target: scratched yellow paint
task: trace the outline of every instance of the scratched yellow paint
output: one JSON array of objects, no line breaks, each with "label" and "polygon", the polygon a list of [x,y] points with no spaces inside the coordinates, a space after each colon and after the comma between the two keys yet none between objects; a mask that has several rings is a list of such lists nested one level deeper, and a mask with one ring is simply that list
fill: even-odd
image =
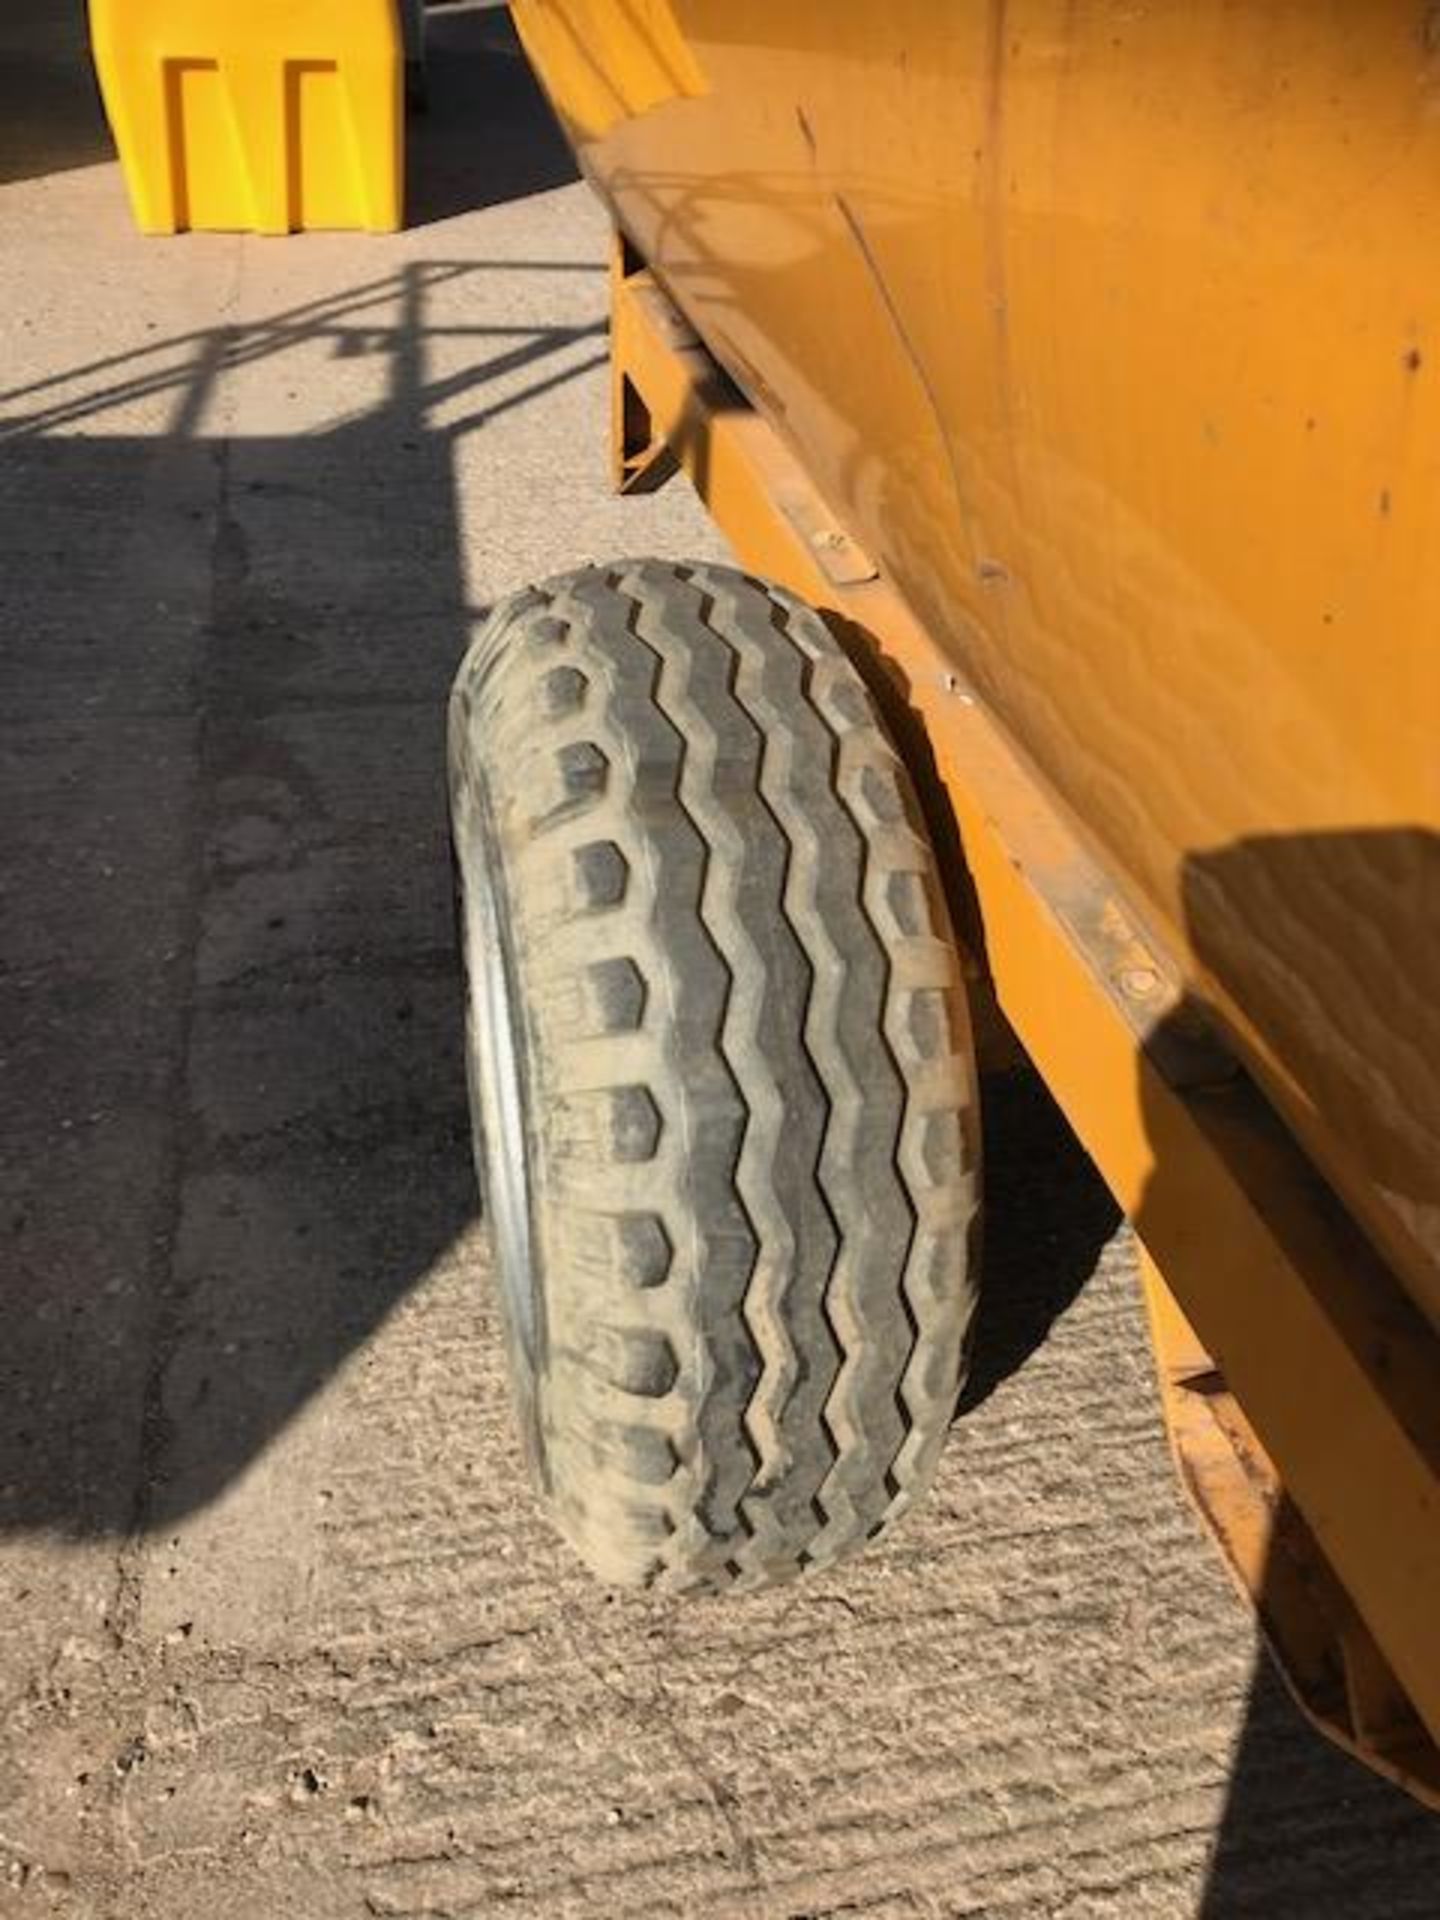
[{"label": "scratched yellow paint", "polygon": [[710,346],[795,449],[836,514],[872,553],[1088,833],[1131,906],[1180,959],[1192,993],[1214,1010],[1412,1290],[1440,1322],[1440,183],[1440,36],[1421,5],[1066,4],[1061,0],[941,8],[927,0],[653,0],[642,10],[594,0],[516,0],[516,22],[597,186]]}]

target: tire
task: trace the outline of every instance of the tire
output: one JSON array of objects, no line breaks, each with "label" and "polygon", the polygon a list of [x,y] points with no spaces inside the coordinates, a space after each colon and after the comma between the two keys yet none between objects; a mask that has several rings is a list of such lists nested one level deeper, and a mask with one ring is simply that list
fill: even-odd
[{"label": "tire", "polygon": [[469,995],[467,1047],[481,1189],[490,1218],[513,1383],[533,1467],[561,1530],[607,1583],[685,1590],[761,1585],[828,1563],[879,1533],[928,1483],[956,1404],[973,1297],[970,1245],[977,1212],[978,1110],[967,1009],[930,847],[908,782],[864,685],[818,616],[787,593],[726,568],[644,561],[575,572],[497,605],[461,666],[450,704],[451,795]]}]

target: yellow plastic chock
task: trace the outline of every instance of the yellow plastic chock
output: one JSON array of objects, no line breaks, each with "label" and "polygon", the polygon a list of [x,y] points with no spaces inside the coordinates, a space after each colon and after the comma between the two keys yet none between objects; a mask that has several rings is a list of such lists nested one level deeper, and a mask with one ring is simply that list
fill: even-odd
[{"label": "yellow plastic chock", "polygon": [[91,41],[100,83],[137,223],[147,233],[168,234],[187,229],[238,230],[274,234],[324,227],[395,231],[403,221],[403,51],[395,0],[90,0]]}]

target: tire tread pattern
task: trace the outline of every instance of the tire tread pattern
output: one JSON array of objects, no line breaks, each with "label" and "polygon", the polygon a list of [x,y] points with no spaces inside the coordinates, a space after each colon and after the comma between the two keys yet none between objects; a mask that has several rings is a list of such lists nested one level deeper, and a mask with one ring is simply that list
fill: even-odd
[{"label": "tire tread pattern", "polygon": [[[600,1576],[618,1584],[713,1589],[769,1583],[833,1561],[882,1530],[928,1482],[958,1397],[973,1290],[969,1245],[977,1209],[976,1093],[966,1011],[929,843],[905,775],[860,678],[820,618],[787,592],[726,568],[645,561],[579,571],[500,604],[465,658],[452,700],[451,755],[458,866],[482,857],[500,871],[522,980],[530,1073],[532,1225],[549,1341],[534,1384],[546,1486],[562,1528]],[[492,800],[492,845],[477,846],[464,794],[480,765]]]}]

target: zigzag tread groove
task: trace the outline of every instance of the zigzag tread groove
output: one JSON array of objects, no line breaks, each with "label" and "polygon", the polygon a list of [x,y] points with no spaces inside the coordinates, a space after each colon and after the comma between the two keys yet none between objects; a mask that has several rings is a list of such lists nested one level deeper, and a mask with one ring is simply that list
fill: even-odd
[{"label": "zigzag tread groove", "polygon": [[[901,770],[860,680],[818,618],[788,595],[728,569],[641,562],[572,574],[497,606],[458,676],[450,723],[460,874],[495,874],[511,900],[512,967],[526,997],[527,1200],[537,1225],[531,1269],[501,1283],[542,1293],[550,1345],[532,1364],[550,1501],[563,1530],[607,1581],[684,1589],[763,1584],[829,1562],[878,1532],[928,1479],[948,1422],[972,1291],[960,1264],[976,1198],[965,1129],[931,1119],[974,1101],[967,1031],[955,1005],[896,958],[946,937],[931,856]],[[506,829],[482,846],[462,789],[478,768],[500,798]],[[910,869],[920,876],[919,931],[906,932],[886,890]],[[596,846],[595,889],[577,899],[561,864]],[[536,781],[549,780],[564,808],[535,822]],[[529,816],[517,782],[531,776]]]}]

